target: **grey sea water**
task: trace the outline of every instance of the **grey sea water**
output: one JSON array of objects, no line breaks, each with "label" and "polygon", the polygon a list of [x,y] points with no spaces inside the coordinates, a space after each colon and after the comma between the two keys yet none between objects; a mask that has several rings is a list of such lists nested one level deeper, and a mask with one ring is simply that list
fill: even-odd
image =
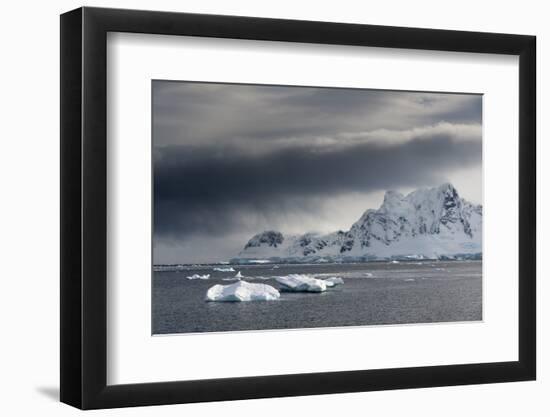
[{"label": "grey sea water", "polygon": [[[343,277],[345,283],[323,293],[281,293],[280,300],[233,303],[207,302],[204,299],[207,289],[216,284],[230,284],[236,272],[223,272],[213,271],[214,266],[190,266],[179,272],[153,272],[152,334],[162,334],[229,331],[309,328],[416,323],[425,323],[482,320],[482,261],[465,261],[433,262],[424,261],[395,263],[375,262],[359,264],[269,265],[234,266],[236,271],[240,271],[246,281],[264,283],[277,287],[274,277],[296,273],[307,274],[320,278],[335,276]],[[186,276],[210,274],[210,280],[188,280]]]}]

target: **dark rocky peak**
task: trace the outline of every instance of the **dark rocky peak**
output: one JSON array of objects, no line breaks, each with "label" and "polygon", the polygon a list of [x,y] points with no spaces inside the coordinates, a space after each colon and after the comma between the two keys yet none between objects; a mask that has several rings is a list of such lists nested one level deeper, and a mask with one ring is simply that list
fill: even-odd
[{"label": "dark rocky peak", "polygon": [[275,231],[271,230],[269,231],[265,231],[252,237],[245,246],[244,249],[252,247],[258,247],[265,244],[275,248],[279,245],[283,243],[284,237],[282,233]]}]

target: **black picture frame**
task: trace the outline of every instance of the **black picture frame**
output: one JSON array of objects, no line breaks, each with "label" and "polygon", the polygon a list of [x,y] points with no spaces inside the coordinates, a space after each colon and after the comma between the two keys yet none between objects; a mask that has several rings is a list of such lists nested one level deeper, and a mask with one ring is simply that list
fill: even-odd
[{"label": "black picture frame", "polygon": [[[82,409],[89,409],[337,393],[532,380],[536,377],[536,62],[536,38],[532,36],[273,19],[83,7],[61,15],[61,306],[60,310],[61,328],[61,401]],[[107,386],[107,173],[106,48],[107,32],[122,32],[345,45],[517,55],[519,60],[519,361],[504,362],[284,375],[118,385]]]}]

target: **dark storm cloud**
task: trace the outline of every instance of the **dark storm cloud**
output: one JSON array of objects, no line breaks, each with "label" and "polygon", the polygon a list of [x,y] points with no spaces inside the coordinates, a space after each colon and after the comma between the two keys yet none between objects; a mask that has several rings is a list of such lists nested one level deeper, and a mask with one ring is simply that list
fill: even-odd
[{"label": "dark storm cloud", "polygon": [[[334,227],[349,227],[355,216],[371,206],[365,207],[365,198],[389,189],[407,189],[440,184],[463,169],[479,170],[481,165],[481,137],[482,97],[478,95],[404,92],[395,91],[154,81],[152,91],[154,171],[154,204],[155,262],[189,262],[229,258],[237,253],[251,235],[267,228],[279,228],[301,233],[310,227],[332,231]],[[337,201],[344,201],[347,219],[332,213]],[[474,192],[481,187],[473,178]]]},{"label": "dark storm cloud", "polygon": [[457,140],[449,135],[436,135],[425,138],[421,137],[399,145],[387,146],[377,143],[361,144],[326,150],[319,150],[303,147],[293,147],[259,156],[248,154],[237,148],[221,150],[213,147],[169,146],[158,152],[155,164],[155,232],[161,235],[183,236],[197,232],[217,235],[242,227],[242,216],[251,211],[277,212],[290,201],[296,205],[293,210],[309,208],[309,200],[322,196],[327,197],[350,192],[367,192],[441,182],[440,172],[480,164],[481,142]]},{"label": "dark storm cloud", "polygon": [[379,129],[401,129],[444,122],[459,123],[481,123],[481,95],[469,95],[403,92],[376,90],[267,86],[167,82],[155,81],[153,91],[153,97],[155,146],[184,143],[201,143],[218,141],[229,142],[241,139],[259,140],[318,135],[332,135],[344,132]]}]

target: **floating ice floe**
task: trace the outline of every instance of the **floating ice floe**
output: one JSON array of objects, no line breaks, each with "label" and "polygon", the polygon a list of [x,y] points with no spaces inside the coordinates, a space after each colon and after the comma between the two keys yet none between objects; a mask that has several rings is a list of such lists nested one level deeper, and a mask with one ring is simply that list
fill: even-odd
[{"label": "floating ice floe", "polygon": [[244,281],[239,281],[229,285],[215,285],[208,290],[205,299],[206,301],[229,302],[258,301],[265,301],[276,300],[280,298],[280,294],[278,290],[269,285],[263,284],[251,283]]},{"label": "floating ice floe", "polygon": [[392,264],[397,264],[401,263],[397,260],[393,260],[388,263]]},{"label": "floating ice floe", "polygon": [[307,275],[297,274],[292,274],[287,276],[281,277],[277,277],[276,280],[281,286],[281,291],[294,292],[324,292],[327,288],[327,283],[323,280],[317,279]]},{"label": "floating ice floe", "polygon": [[190,276],[187,276],[187,279],[192,280],[198,279],[203,280],[207,280],[210,278],[210,274],[201,275],[197,274],[194,274]]},{"label": "floating ice floe", "polygon": [[225,272],[235,272],[235,269],[232,267],[216,267],[212,269],[214,270],[212,271]]},{"label": "floating ice floe", "polygon": [[243,278],[243,274],[242,276],[241,271],[238,271],[236,275],[235,274],[235,278],[239,278],[237,279]]},{"label": "floating ice floe", "polygon": [[342,278],[338,277],[331,277],[324,280],[324,281],[328,288],[329,287],[333,287],[337,285],[341,285],[344,284],[344,280]]}]

